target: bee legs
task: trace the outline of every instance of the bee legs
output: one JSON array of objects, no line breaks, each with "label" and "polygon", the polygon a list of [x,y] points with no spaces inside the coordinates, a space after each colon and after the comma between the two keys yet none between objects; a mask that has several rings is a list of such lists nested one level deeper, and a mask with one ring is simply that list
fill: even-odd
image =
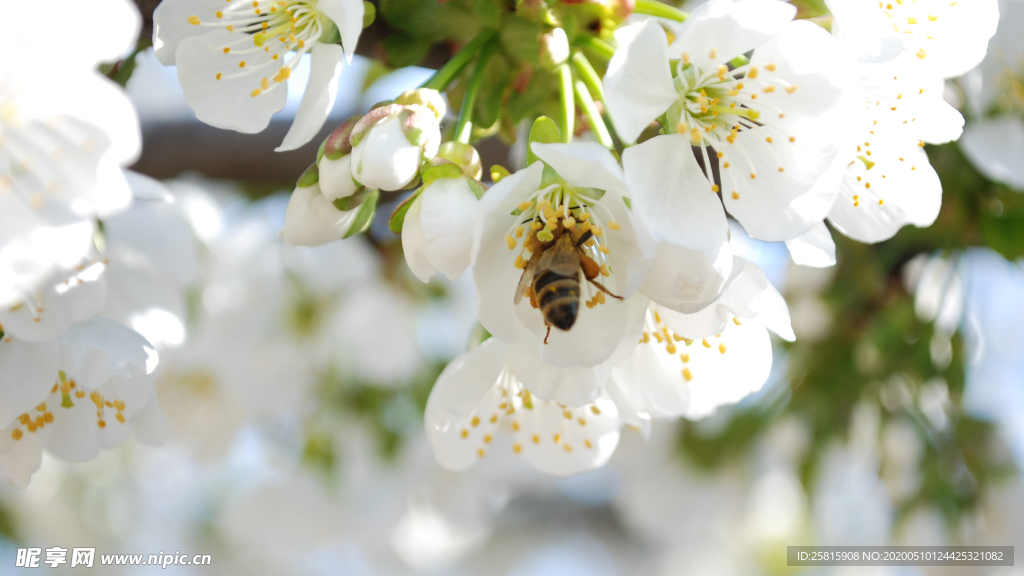
[{"label": "bee legs", "polygon": [[614,298],[619,299],[617,300],[624,301],[623,297],[616,295],[611,292],[604,286],[600,283],[595,280],[587,278],[587,280],[598,288],[603,292]]},{"label": "bee legs", "polygon": [[544,343],[545,345],[548,344],[548,338],[550,335],[551,330],[551,326],[547,326],[547,331],[545,336]]}]

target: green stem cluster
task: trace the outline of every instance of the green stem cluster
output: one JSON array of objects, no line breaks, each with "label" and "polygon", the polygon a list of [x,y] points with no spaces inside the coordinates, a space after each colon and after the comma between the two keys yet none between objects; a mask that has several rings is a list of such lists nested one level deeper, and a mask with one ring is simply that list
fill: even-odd
[{"label": "green stem cluster", "polygon": [[484,80],[486,65],[498,46],[496,39],[490,39],[485,44],[476,62],[469,85],[463,99],[455,130],[454,140],[466,144],[470,143],[472,130],[472,115],[478,93]]},{"label": "green stem cluster", "polygon": [[476,54],[497,35],[497,31],[486,29],[479,33],[423,84],[421,88],[443,91],[451,82],[473,59]]},{"label": "green stem cluster", "polygon": [[636,0],[634,12],[681,22],[685,21],[690,15],[672,6],[656,0]]}]

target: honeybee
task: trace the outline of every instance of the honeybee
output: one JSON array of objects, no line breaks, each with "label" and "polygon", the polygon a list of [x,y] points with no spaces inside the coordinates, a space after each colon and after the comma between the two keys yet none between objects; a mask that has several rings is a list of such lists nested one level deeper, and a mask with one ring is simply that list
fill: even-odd
[{"label": "honeybee", "polygon": [[529,289],[531,306],[540,309],[547,331],[544,341],[546,345],[552,327],[569,332],[578,317],[581,291],[581,270],[585,279],[606,294],[621,301],[623,298],[612,293],[596,279],[600,273],[600,265],[581,248],[593,234],[589,231],[585,232],[575,242],[570,231],[559,226],[560,233],[546,243],[533,236],[533,253],[524,270],[514,296],[514,304],[518,304]]}]

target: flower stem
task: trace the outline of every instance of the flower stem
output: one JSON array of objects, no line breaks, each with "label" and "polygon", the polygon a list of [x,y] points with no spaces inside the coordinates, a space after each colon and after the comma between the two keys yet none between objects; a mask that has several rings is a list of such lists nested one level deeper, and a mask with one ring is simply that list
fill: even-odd
[{"label": "flower stem", "polygon": [[578,47],[587,48],[606,60],[610,60],[615,53],[615,49],[605,42],[596,37],[587,35],[582,35],[574,42]]},{"label": "flower stem", "polygon": [[579,76],[586,85],[587,88],[594,99],[604,101],[603,87],[601,79],[584,54],[580,52],[576,52],[572,58],[572,62]]},{"label": "flower stem", "polygon": [[450,83],[472,60],[483,46],[496,36],[496,30],[485,29],[480,32],[433,75],[421,85],[421,88],[431,89],[440,91],[445,89]]},{"label": "flower stem", "polygon": [[614,145],[608,130],[592,97],[585,82],[578,79],[575,83],[575,92],[577,100],[587,118],[591,128],[599,143],[610,149],[614,149]]},{"label": "flower stem", "polygon": [[575,109],[573,96],[574,92],[571,70],[568,62],[559,65],[556,71],[558,76],[560,88],[560,113],[557,122],[562,142],[567,143],[572,142],[574,130]]},{"label": "flower stem", "polygon": [[469,85],[463,99],[456,126],[454,136],[455,141],[468,144],[471,138],[472,128],[472,115],[476,99],[483,82],[487,63],[497,47],[497,42],[491,39],[483,47],[474,67]]},{"label": "flower stem", "polygon": [[673,20],[678,22],[682,22],[688,18],[688,14],[668,4],[655,0],[636,0],[634,12],[663,18]]}]

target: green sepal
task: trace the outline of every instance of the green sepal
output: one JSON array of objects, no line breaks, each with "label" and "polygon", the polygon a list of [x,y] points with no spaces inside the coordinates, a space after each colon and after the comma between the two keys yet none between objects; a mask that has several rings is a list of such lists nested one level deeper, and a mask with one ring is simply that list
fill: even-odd
[{"label": "green sepal", "polygon": [[733,68],[738,68],[743,66],[749,64],[750,60],[746,55],[741,54],[729,61],[729,65]]},{"label": "green sepal", "polygon": [[482,198],[487,189],[484,184],[475,179],[467,178],[467,182],[470,188],[478,200]]},{"label": "green sepal", "polygon": [[369,194],[371,190],[364,188],[358,190],[350,196],[335,199],[331,202],[338,210],[345,211],[350,211],[360,206]]},{"label": "green sepal", "polygon": [[319,171],[318,166],[315,162],[307,168],[298,180],[296,186],[299,188],[304,188],[312,186],[318,183],[319,179]]},{"label": "green sepal", "polygon": [[323,142],[317,158],[318,163],[325,156],[329,159],[336,160],[350,153],[354,144],[350,141],[354,129],[363,117],[358,115],[349,118],[335,129]]},{"label": "green sepal", "polygon": [[399,120],[403,133],[411,145],[420,146],[424,143],[425,133],[420,124],[419,115],[414,109],[406,108],[399,113]]},{"label": "green sepal", "polygon": [[547,143],[557,143],[561,141],[559,130],[555,122],[550,118],[546,116],[541,116],[536,119],[532,127],[527,145],[527,165],[531,165],[540,159],[532,152],[532,143],[536,142]]},{"label": "green sepal", "polygon": [[490,176],[493,183],[497,183],[504,178],[510,175],[510,173],[508,169],[500,165],[492,165],[490,169]]},{"label": "green sepal", "polygon": [[338,44],[341,40],[340,30],[337,25],[331,20],[325,16],[321,16],[319,20],[323,28],[321,35],[316,41],[327,44]]},{"label": "green sepal", "polygon": [[545,188],[554,184],[558,184],[565,185],[566,183],[562,177],[558,174],[556,170],[549,165],[545,163],[542,174],[541,188]]},{"label": "green sepal", "polygon": [[364,0],[363,4],[364,8],[363,23],[362,25],[364,29],[368,27],[375,21],[376,17],[376,6],[372,3]]},{"label": "green sepal", "polygon": [[347,238],[364,231],[369,228],[375,214],[380,194],[379,190],[373,189],[370,193],[361,206],[355,220],[343,238]]},{"label": "green sepal", "polygon": [[623,201],[626,206],[631,210],[632,210],[631,199],[630,197],[623,197]]},{"label": "green sepal", "polygon": [[417,199],[422,192],[423,188],[420,188],[398,204],[392,213],[389,219],[389,227],[392,232],[397,235],[401,234],[404,225],[404,221],[407,213],[412,206],[413,202]]},{"label": "green sepal", "polygon": [[368,112],[356,121],[351,128],[347,136],[347,141],[349,145],[349,151],[358,144],[367,133],[376,125],[393,114],[397,114],[406,109],[405,106],[392,103],[382,103],[375,106]]},{"label": "green sepal", "polygon": [[443,178],[453,178],[465,176],[462,168],[457,164],[449,160],[440,157],[436,157],[425,161],[421,164],[420,173],[424,186],[428,186],[437,180]]}]

